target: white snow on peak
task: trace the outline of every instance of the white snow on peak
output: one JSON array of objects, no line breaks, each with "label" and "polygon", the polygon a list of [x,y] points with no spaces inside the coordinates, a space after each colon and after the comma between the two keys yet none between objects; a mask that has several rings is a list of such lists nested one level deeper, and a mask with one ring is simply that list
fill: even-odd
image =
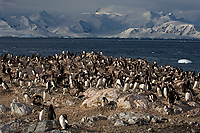
[{"label": "white snow on peak", "polygon": [[71,37],[69,36],[78,37],[121,37],[125,38],[130,37],[135,37],[142,38],[140,37],[163,38],[200,38],[200,34],[199,30],[198,25],[188,22],[184,19],[176,16],[172,13],[157,12],[142,10],[139,12],[132,12],[123,8],[124,10],[115,8],[117,7],[112,7],[105,8],[101,8],[97,9],[95,13],[83,13],[79,15],[75,16],[75,15],[69,17],[64,15],[58,16],[50,14],[45,10],[36,14],[29,16],[10,16],[0,15],[0,36],[7,36],[30,37]]}]

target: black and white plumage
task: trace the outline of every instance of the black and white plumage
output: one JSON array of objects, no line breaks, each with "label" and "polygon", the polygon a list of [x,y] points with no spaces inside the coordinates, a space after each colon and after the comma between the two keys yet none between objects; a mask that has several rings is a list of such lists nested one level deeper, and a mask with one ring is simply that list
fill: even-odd
[{"label": "black and white plumage", "polygon": [[45,90],[43,93],[43,98],[44,102],[46,102],[50,99],[50,95],[48,91],[49,90]]},{"label": "black and white plumage", "polygon": [[148,95],[148,100],[152,102],[154,102],[158,100],[157,96],[155,94],[151,93]]},{"label": "black and white plumage", "polygon": [[33,100],[31,104],[34,105],[40,106],[43,105],[43,98],[39,95],[35,95],[33,98]]},{"label": "black and white plumage", "polygon": [[170,90],[168,94],[168,103],[170,104],[174,104],[175,100],[175,97],[173,91]]},{"label": "black and white plumage", "polygon": [[26,103],[31,103],[31,97],[26,93],[23,94],[25,99]]},{"label": "black and white plumage", "polygon": [[185,94],[185,100],[187,101],[191,101],[192,99],[192,95],[190,91],[187,91]]},{"label": "black and white plumage", "polygon": [[67,116],[65,113],[63,116],[62,114],[59,118],[59,122],[61,126],[62,129],[66,129],[68,125]]},{"label": "black and white plumage", "polygon": [[3,81],[2,84],[3,89],[5,90],[9,89],[9,88],[5,81]]},{"label": "black and white plumage", "polygon": [[39,114],[39,120],[42,121],[45,119],[45,110],[43,109]]},{"label": "black and white plumage", "polygon": [[48,120],[54,120],[56,117],[56,115],[52,104],[50,104],[48,111]]}]

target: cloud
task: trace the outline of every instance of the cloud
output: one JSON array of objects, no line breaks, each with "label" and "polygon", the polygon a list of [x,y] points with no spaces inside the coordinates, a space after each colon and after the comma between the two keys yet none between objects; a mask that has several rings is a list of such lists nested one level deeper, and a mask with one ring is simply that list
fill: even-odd
[{"label": "cloud", "polygon": [[30,14],[38,12],[45,10],[50,13],[69,14],[73,13],[94,12],[99,8],[108,8],[106,9],[112,8],[112,10],[117,10],[119,13],[124,12],[136,12],[136,11],[144,9],[154,11],[159,11],[172,12],[176,10],[199,10],[200,1],[198,0],[194,0],[190,1],[186,0],[122,0],[70,0],[0,0],[0,12],[4,13],[15,14]]}]

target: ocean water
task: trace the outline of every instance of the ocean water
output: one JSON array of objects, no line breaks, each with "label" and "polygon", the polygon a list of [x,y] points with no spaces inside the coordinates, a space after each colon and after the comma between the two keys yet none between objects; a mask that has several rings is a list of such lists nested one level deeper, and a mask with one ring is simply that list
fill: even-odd
[{"label": "ocean water", "polygon": [[[0,54],[4,54],[9,53],[13,54],[15,56],[23,55],[23,54],[31,56],[33,53],[44,56],[53,55],[56,53],[60,55],[62,51],[69,51],[74,53],[78,53],[84,50],[87,52],[91,52],[92,50],[98,53],[98,52],[102,51],[104,55],[108,56],[123,57],[131,58],[135,59],[139,57],[141,58],[145,58],[151,62],[156,61],[159,66],[164,65],[171,65],[175,67],[181,67],[185,71],[191,71],[200,72],[200,40],[145,40],[123,39],[75,39],[53,38],[0,38]],[[181,59],[189,59],[193,63],[181,64],[177,61]]]}]

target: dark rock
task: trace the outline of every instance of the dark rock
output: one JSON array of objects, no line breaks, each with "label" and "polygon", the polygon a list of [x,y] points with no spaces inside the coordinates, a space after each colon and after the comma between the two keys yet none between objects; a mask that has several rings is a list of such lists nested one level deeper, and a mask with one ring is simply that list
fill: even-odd
[{"label": "dark rock", "polygon": [[9,108],[4,105],[0,105],[0,113],[4,113],[10,110],[9,109]]},{"label": "dark rock", "polygon": [[38,123],[36,128],[35,131],[36,132],[40,132],[49,131],[53,129],[53,124],[50,120],[46,120]]}]

